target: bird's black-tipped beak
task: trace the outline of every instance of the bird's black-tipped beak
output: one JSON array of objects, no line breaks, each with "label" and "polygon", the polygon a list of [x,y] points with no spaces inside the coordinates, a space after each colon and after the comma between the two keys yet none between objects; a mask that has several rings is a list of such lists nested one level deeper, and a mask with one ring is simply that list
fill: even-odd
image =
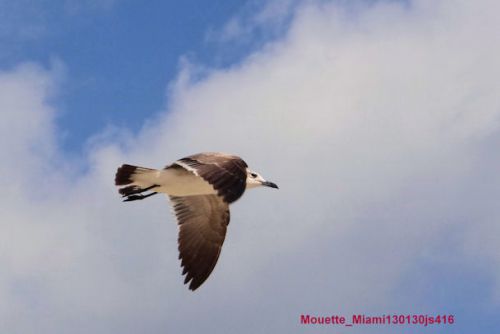
[{"label": "bird's black-tipped beak", "polygon": [[277,189],[279,189],[277,185],[275,183],[266,181],[261,183],[263,184],[261,185]]}]

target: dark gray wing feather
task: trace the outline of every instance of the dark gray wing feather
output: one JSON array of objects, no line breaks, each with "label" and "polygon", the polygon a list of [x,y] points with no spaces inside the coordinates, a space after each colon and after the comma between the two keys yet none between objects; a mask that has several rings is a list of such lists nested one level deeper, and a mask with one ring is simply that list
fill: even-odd
[{"label": "dark gray wing feather", "polygon": [[186,274],[184,284],[190,282],[189,289],[194,290],[198,288],[209,276],[213,270],[217,262],[225,237],[227,226],[229,224],[230,216],[228,204],[222,200],[222,198],[216,195],[200,195],[181,197],[170,196],[179,227],[178,243],[179,255],[183,269],[183,275]]},{"label": "dark gray wing feather", "polygon": [[217,192],[227,203],[231,203],[240,198],[246,189],[247,165],[242,159],[236,156],[219,153],[201,153],[180,159],[171,166],[180,166],[184,168],[186,166],[193,172],[212,185]]}]

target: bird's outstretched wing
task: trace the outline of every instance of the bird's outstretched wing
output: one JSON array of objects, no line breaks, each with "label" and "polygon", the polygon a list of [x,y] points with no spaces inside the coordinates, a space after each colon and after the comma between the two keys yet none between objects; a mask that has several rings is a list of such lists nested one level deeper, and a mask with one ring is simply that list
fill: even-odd
[{"label": "bird's outstretched wing", "polygon": [[220,197],[216,195],[200,195],[180,197],[170,196],[179,227],[178,245],[179,255],[183,269],[183,275],[186,274],[184,284],[190,282],[189,287],[190,290],[195,290],[207,279],[217,262],[225,237],[227,226],[229,224],[230,216],[228,204]]},{"label": "bird's outstretched wing", "polygon": [[242,159],[236,156],[219,153],[200,153],[183,158],[178,160],[165,168],[178,168],[179,166],[199,176],[212,185],[219,195],[223,198],[226,203],[231,203],[239,199],[246,189],[247,165]]}]

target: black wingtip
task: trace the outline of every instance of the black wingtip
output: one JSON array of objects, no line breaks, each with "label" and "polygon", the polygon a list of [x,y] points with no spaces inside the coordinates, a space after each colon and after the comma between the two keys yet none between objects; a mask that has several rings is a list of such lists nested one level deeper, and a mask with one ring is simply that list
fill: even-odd
[{"label": "black wingtip", "polygon": [[194,291],[197,289],[205,282],[206,278],[204,279],[197,279],[185,268],[187,267],[183,267],[183,271],[182,275],[186,274],[186,276],[184,278],[184,285],[189,284],[188,287],[189,290]]},{"label": "black wingtip", "polygon": [[194,280],[192,280],[191,283],[190,283],[188,288],[190,289],[188,290],[194,291],[198,289],[201,285],[201,283],[197,284],[193,283],[196,281]]}]

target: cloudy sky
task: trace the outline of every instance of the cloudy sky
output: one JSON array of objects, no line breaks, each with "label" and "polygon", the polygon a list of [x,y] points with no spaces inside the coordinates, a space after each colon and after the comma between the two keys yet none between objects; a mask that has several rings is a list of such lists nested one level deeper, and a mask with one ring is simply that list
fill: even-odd
[{"label": "cloudy sky", "polygon": [[[499,2],[491,0],[337,1],[243,1],[179,2],[118,0],[0,1],[0,186],[4,192],[0,207],[0,332],[16,334],[47,333],[260,333],[283,332],[312,333],[373,333],[406,331],[436,333],[500,332],[500,157],[500,39]],[[221,257],[210,279],[194,294],[183,285],[176,247],[177,230],[165,198],[157,196],[142,202],[122,203],[112,182],[116,167],[125,162],[159,168],[178,158],[201,151],[221,151],[239,154],[260,174],[280,185],[280,190],[254,189],[232,206],[232,219]],[[430,327],[397,326],[338,328],[300,325],[300,314],[350,316],[354,313],[371,315],[400,314],[455,315],[455,324]]]}]

